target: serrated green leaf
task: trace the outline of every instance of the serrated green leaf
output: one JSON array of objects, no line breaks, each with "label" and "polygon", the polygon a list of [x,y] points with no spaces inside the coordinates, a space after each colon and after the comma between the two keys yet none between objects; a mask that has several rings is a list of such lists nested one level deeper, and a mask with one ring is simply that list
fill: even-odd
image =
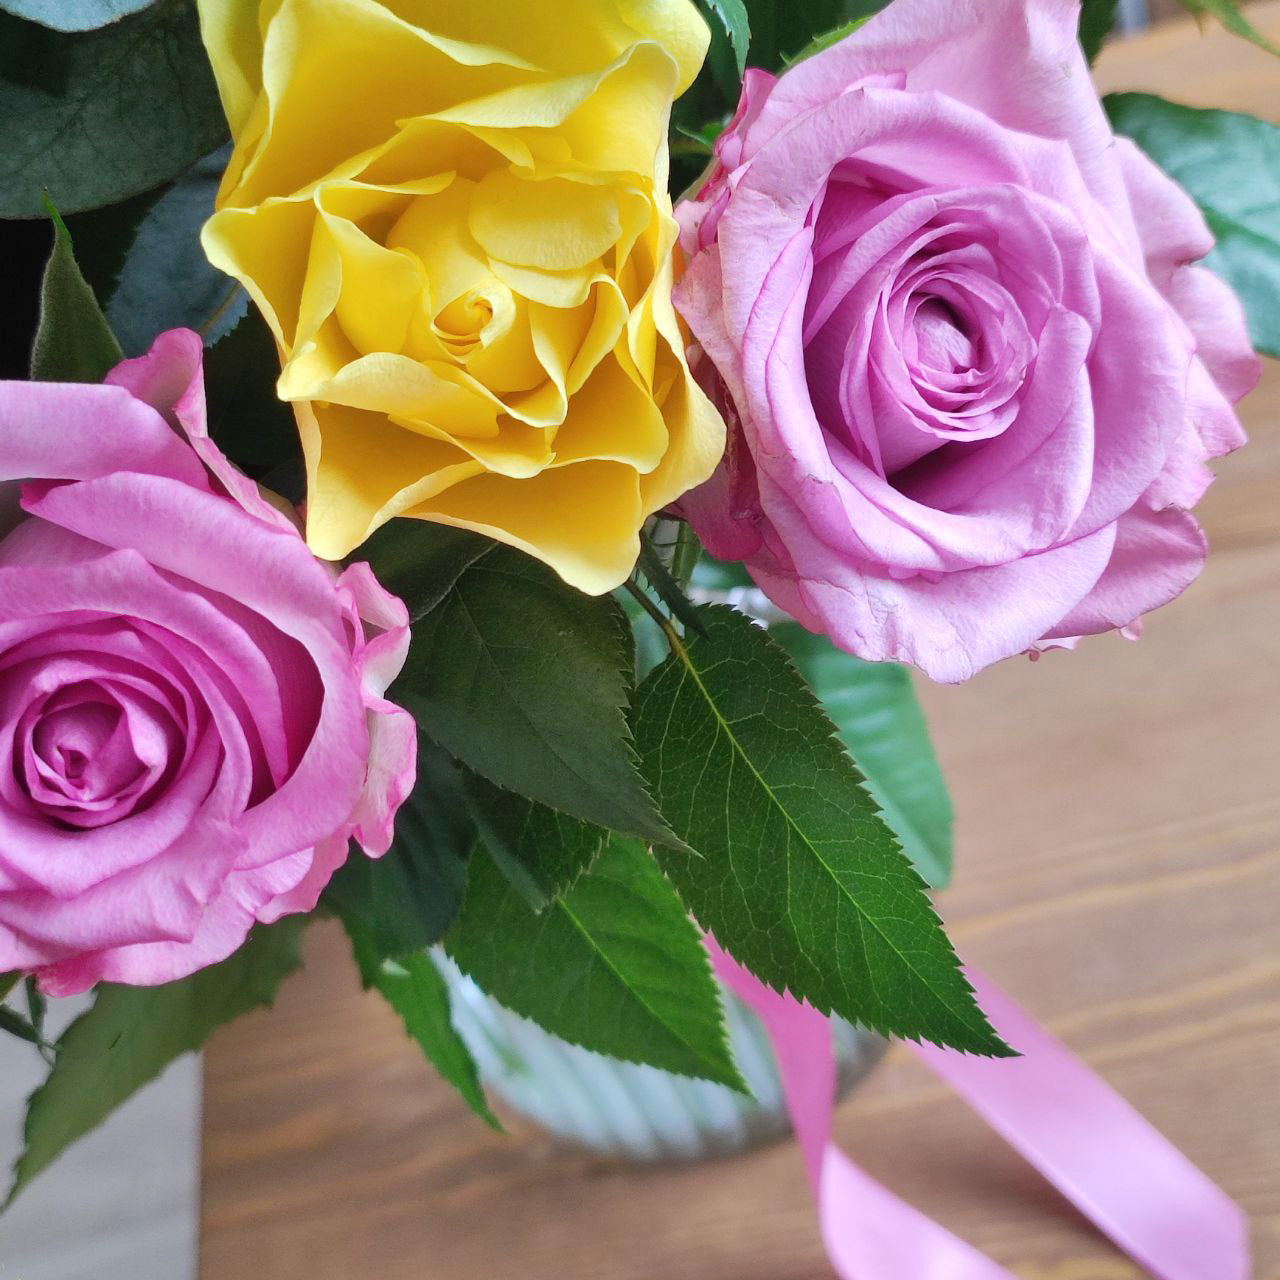
[{"label": "serrated green leaf", "polygon": [[871,16],[885,6],[889,0],[808,0],[800,6],[789,0],[747,0],[752,32],[751,63],[772,71],[780,71],[813,41],[850,22]]},{"label": "serrated green leaf", "polygon": [[398,811],[391,850],[376,860],[355,852],[331,880],[325,892],[326,901],[342,916],[354,938],[358,933],[384,958],[405,958],[436,944],[457,917],[466,888],[467,858],[476,835],[463,792],[461,772],[448,754],[420,732],[417,781],[414,790]]},{"label": "serrated green leaf", "polygon": [[845,22],[829,31],[818,34],[796,54],[786,59],[787,65],[793,65],[814,56],[839,43],[857,31],[868,19],[868,15]]},{"label": "serrated green leaf", "polygon": [[613,598],[587,596],[567,586],[546,565],[499,545],[466,566],[442,601],[416,623],[408,661],[390,696],[415,710],[434,738],[462,762],[501,787],[590,822],[644,838],[674,839],[662,820],[637,769],[625,715],[634,661],[626,619]]},{"label": "serrated green leaf", "polygon": [[1079,39],[1088,61],[1092,64],[1097,57],[1106,38],[1115,27],[1119,0],[1083,0],[1079,26]]},{"label": "serrated green leaf", "polygon": [[1246,114],[1186,107],[1146,93],[1110,94],[1103,102],[1115,130],[1132,138],[1148,155],[1191,195],[1202,211],[1218,244],[1202,264],[1214,270],[1235,290],[1244,307],[1254,345],[1260,351],[1280,357],[1280,127]]},{"label": "serrated green leaf", "polygon": [[1216,18],[1227,30],[1257,45],[1273,55],[1280,56],[1280,49],[1270,41],[1252,24],[1241,10],[1238,0],[1180,0],[1184,7],[1195,16],[1200,17],[1207,15]]},{"label": "serrated green leaf", "polygon": [[53,245],[42,281],[39,321],[32,348],[31,374],[32,380],[70,382],[98,382],[124,356],[94,294],[77,265],[69,233],[56,208],[46,198],[46,207],[54,225]]},{"label": "serrated green leaf", "polygon": [[398,519],[384,524],[360,546],[350,559],[368,561],[384,588],[403,599],[414,623],[442,603],[466,570],[478,560],[496,550],[498,546],[493,540],[465,529],[412,519]]},{"label": "serrated green leaf", "polygon": [[747,10],[742,0],[703,0],[706,9],[719,21],[727,35],[735,57],[739,78],[744,73],[751,37],[750,22]]},{"label": "serrated green leaf", "polygon": [[641,552],[637,568],[644,579],[667,607],[673,617],[677,618],[683,626],[696,632],[701,628],[700,618],[681,585],[662,561],[652,541],[645,535],[642,539]]},{"label": "serrated green leaf", "polygon": [[92,1008],[71,1024],[57,1043],[55,1063],[43,1085],[30,1097],[24,1131],[25,1148],[16,1165],[8,1202],[68,1147],[97,1126],[118,1106],[176,1059],[201,1047],[215,1029],[255,1008],[272,1003],[282,980],[299,966],[303,920],[294,916],[269,927],[257,926],[243,947],[228,959],[180,981],[153,988],[100,985]]},{"label": "serrated green leaf", "polygon": [[151,6],[156,0],[0,0],[0,10],[60,32],[79,32],[93,30],[110,24]]},{"label": "serrated green leaf", "polygon": [[467,800],[481,838],[495,864],[535,911],[544,910],[557,895],[567,890],[595,859],[609,834],[603,829],[497,787],[477,774],[468,773],[465,784]]},{"label": "serrated green leaf", "polygon": [[585,874],[544,912],[536,914],[518,891],[509,885],[481,846],[475,851],[464,912],[443,942],[448,955],[491,997],[567,1041],[622,1060],[647,1063],[672,1072],[713,1080],[745,1092],[729,1049],[718,992],[705,950],[677,895],[641,842],[614,836]]},{"label": "serrated green leaf", "polygon": [[93,31],[64,34],[0,13],[0,218],[39,217],[42,191],[48,189],[58,207],[66,213],[110,204],[168,181],[227,140],[227,127],[200,35],[195,5],[188,0],[159,0],[148,8]]},{"label": "serrated green leaf", "polygon": [[885,819],[918,872],[935,889],[944,887],[951,876],[953,845],[953,811],[950,798],[907,667],[893,663],[869,663],[836,648],[826,637],[815,635],[795,622],[772,626],[769,633],[783,646],[818,698],[862,774]]},{"label": "serrated green leaf", "polygon": [[693,638],[647,679],[636,697],[634,723],[644,768],[667,818],[696,855],[655,848],[659,861],[698,920],[732,955],[772,986],[880,1031],[996,1056],[1009,1053],[978,1007],[920,879],[879,814],[854,764],[835,738],[835,729],[777,643],[746,617],[720,606],[702,608],[708,635]]},{"label": "serrated green leaf", "polygon": [[173,183],[146,212],[136,228],[107,305],[107,317],[128,356],[145,354],[157,333],[180,326],[196,330],[208,342],[215,342],[231,331],[248,310],[248,297],[243,288],[210,265],[199,245],[199,230],[213,211],[215,195],[230,152],[227,147],[201,159]]},{"label": "serrated green leaf", "polygon": [[344,919],[364,987],[378,990],[400,1016],[408,1032],[443,1078],[452,1084],[470,1108],[492,1128],[499,1131],[503,1128],[489,1107],[472,1054],[451,1023],[449,990],[430,955],[425,950],[396,959],[386,958],[357,921]]}]

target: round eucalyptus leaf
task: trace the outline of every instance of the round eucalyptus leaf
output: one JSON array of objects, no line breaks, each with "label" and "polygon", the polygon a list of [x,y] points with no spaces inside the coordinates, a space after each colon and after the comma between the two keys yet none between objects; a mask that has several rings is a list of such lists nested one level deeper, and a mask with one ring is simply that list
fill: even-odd
[{"label": "round eucalyptus leaf", "polygon": [[78,32],[98,29],[151,6],[156,0],[0,0],[0,10],[62,32]]},{"label": "round eucalyptus leaf", "polygon": [[168,181],[227,140],[227,127],[201,40],[195,6],[188,0],[159,0],[149,7],[96,30],[64,34],[0,11],[0,218],[41,217],[45,189],[63,214],[110,205]]}]

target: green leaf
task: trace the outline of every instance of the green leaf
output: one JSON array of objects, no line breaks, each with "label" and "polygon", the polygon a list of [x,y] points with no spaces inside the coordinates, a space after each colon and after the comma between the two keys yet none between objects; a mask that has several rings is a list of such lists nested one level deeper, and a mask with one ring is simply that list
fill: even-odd
[{"label": "green leaf", "polygon": [[0,13],[0,218],[26,218],[41,214],[41,193],[46,189],[65,213],[107,205],[166,182],[227,140],[227,128],[200,35],[195,5],[188,0],[159,0],[154,5],[97,30],[63,35]]},{"label": "green leaf", "polygon": [[801,5],[792,0],[748,0],[752,35],[751,64],[773,71],[780,71],[812,42],[852,21],[868,17],[879,11],[889,0],[807,0]]},{"label": "green leaf", "polygon": [[46,207],[54,225],[53,247],[43,275],[39,321],[31,355],[31,378],[40,381],[97,382],[123,358],[123,353],[76,261],[69,233],[57,210],[46,196]]},{"label": "green leaf", "polygon": [[380,956],[391,958],[407,957],[436,943],[457,917],[466,887],[468,855],[476,833],[465,802],[460,771],[448,754],[420,732],[417,781],[414,790],[398,812],[392,848],[378,860],[354,852],[325,890],[326,900],[342,915],[350,933],[364,937]]},{"label": "green leaf", "polygon": [[24,1132],[25,1148],[15,1167],[9,1202],[70,1145],[96,1127],[118,1106],[178,1057],[201,1048],[215,1029],[257,1007],[271,1004],[283,979],[299,966],[303,920],[295,916],[270,927],[257,926],[243,947],[226,960],[183,980],[152,988],[101,985],[92,1008],[70,1025],[56,1045],[56,1060],[46,1080],[29,1100]]},{"label": "green leaf", "polygon": [[1242,301],[1256,349],[1280,357],[1280,127],[1245,114],[1185,107],[1145,93],[1109,94],[1104,103],[1115,130],[1130,137],[1188,193],[1200,207],[1218,244],[1203,263],[1230,284]]},{"label": "green leaf", "polygon": [[701,621],[693,604],[661,559],[649,535],[643,535],[638,566],[641,574],[673,615],[686,628],[697,632],[701,630]]},{"label": "green leaf", "polygon": [[12,973],[0,974],[0,1002],[4,1001],[13,990],[23,979],[23,975],[17,971]]},{"label": "green leaf", "polygon": [[1280,50],[1263,35],[1245,16],[1241,11],[1238,0],[1180,0],[1187,10],[1198,17],[1208,15],[1217,19],[1227,30],[1257,45],[1273,55],[1280,56]]},{"label": "green leaf", "polygon": [[390,696],[414,709],[436,740],[464,763],[499,786],[579,818],[640,837],[673,840],[639,774],[625,716],[634,657],[625,616],[611,597],[589,597],[567,586],[548,567],[510,548],[496,546],[466,565],[443,600],[416,622],[409,658]]},{"label": "green leaf", "polygon": [[751,34],[748,13],[742,0],[703,0],[704,6],[721,23],[734,52],[739,78],[745,69]]},{"label": "green leaf", "polygon": [[864,16],[841,24],[829,31],[817,35],[795,55],[785,59],[788,65],[793,65],[809,58],[841,42],[860,28],[869,18]]},{"label": "green leaf", "polygon": [[648,678],[637,695],[634,717],[638,749],[665,816],[697,856],[656,848],[660,863],[700,922],[732,955],[772,986],[880,1031],[998,1056],[1009,1053],[978,1007],[920,880],[880,815],[851,759],[834,738],[834,728],[780,647],[748,619],[723,606],[702,609],[708,635],[694,638]]},{"label": "green leaf", "polygon": [[0,10],[62,32],[82,32],[102,27],[149,7],[156,0],[0,0]]},{"label": "green leaf", "polygon": [[499,545],[492,540],[465,529],[414,519],[397,519],[386,523],[373,533],[351,558],[368,562],[384,587],[404,601],[414,623],[440,605],[465,571],[478,560],[496,550]]},{"label": "green leaf", "polygon": [[215,196],[230,149],[222,149],[198,161],[154,202],[137,226],[107,306],[107,317],[127,354],[137,356],[148,350],[157,333],[176,327],[194,328],[209,342],[217,341],[233,328],[248,310],[248,297],[243,288],[210,265],[199,245],[199,229],[213,212]]},{"label": "green leaf", "polygon": [[1084,0],[1079,23],[1079,34],[1080,42],[1088,60],[1092,64],[1097,57],[1106,38],[1115,27],[1119,0]]},{"label": "green leaf", "polygon": [[38,1047],[43,1046],[43,1040],[39,1031],[30,1021],[6,1006],[0,1005],[0,1030]]},{"label": "green leaf", "polygon": [[39,988],[37,981],[34,976],[28,976],[25,981],[24,988],[30,1022],[40,1040],[43,1041],[45,1021],[47,1012],[47,1000]]},{"label": "green leaf", "polygon": [[459,921],[443,942],[448,955],[494,999],[563,1039],[607,1055],[721,1083],[745,1091],[729,1050],[718,993],[705,949],[680,900],[642,843],[615,836],[572,888],[540,915],[508,884],[481,846],[474,853],[466,903]]},{"label": "green leaf", "polygon": [[608,834],[604,829],[498,788],[479,775],[470,772],[465,783],[466,797],[481,837],[493,861],[534,910],[543,911],[557,895],[567,890],[598,856]]},{"label": "green leaf", "polygon": [[[700,141],[709,122],[726,122],[733,114],[739,100],[743,62],[722,21],[713,21],[708,57],[693,86],[676,102],[672,114],[673,148],[669,183],[673,198],[694,184],[705,167],[706,155]],[[889,0],[744,0],[751,42],[746,60],[750,65],[778,73],[786,63],[815,39],[853,20],[878,12]],[[700,140],[693,145],[679,146],[682,138],[692,136]]]},{"label": "green leaf", "polygon": [[427,951],[419,952],[397,959],[385,958],[372,940],[356,921],[345,920],[364,987],[378,990],[401,1017],[407,1031],[442,1076],[455,1087],[471,1109],[496,1131],[503,1128],[488,1105],[474,1060],[450,1019],[450,996],[443,978]]},{"label": "green leaf", "polygon": [[693,145],[687,149],[690,154],[694,153],[707,157],[712,157],[715,144],[723,130],[723,124],[719,121],[713,121],[696,128],[683,124],[675,124],[674,132]]},{"label": "green leaf", "polygon": [[869,791],[918,872],[934,889],[943,888],[950,879],[953,848],[953,811],[948,790],[930,740],[927,722],[917,699],[909,670],[898,663],[868,663],[836,648],[826,637],[815,635],[797,623],[789,622],[770,627],[770,635],[785,649],[822,704],[858,768],[864,774]]}]

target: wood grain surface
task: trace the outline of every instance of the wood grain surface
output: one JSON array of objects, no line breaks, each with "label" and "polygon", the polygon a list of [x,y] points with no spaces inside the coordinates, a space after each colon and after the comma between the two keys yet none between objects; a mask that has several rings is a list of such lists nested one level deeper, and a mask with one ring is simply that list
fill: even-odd
[{"label": "wood grain surface", "polygon": [[[1247,1208],[1253,1220],[1258,1280],[1280,1280],[1280,641],[1280,365],[1272,364],[1244,411],[1254,442],[1224,463],[1201,512],[1215,550],[1202,580],[1152,620],[1141,643],[1097,637],[1075,653],[1006,662],[963,687],[923,691],[958,808],[958,876],[940,903],[960,947],[1106,1077]],[[325,925],[312,930],[306,972],[285,988],[275,1013],[250,1017],[220,1034],[207,1053],[201,1280],[818,1280],[828,1276],[798,1153],[790,1143],[706,1166],[635,1169],[567,1151],[518,1123],[505,1138],[486,1132],[435,1078],[378,998],[360,994],[341,934]],[[870,1172],[1027,1280],[1118,1280],[1141,1275],[904,1051],[898,1050],[838,1112],[838,1138]],[[1192,103],[1233,107],[1280,118],[1280,64],[1221,33],[1183,23],[1108,48],[1097,72],[1104,88],[1145,88]],[[1254,20],[1280,41],[1280,2],[1254,7]]]}]

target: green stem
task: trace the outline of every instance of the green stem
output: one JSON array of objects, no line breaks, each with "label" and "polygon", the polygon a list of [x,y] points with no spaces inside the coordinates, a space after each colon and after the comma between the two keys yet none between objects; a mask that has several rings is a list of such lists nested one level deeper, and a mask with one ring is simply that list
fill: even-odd
[{"label": "green stem", "polygon": [[625,588],[655,622],[663,632],[673,653],[683,655],[685,651],[680,636],[671,622],[658,608],[645,592],[629,579],[623,584]]}]

